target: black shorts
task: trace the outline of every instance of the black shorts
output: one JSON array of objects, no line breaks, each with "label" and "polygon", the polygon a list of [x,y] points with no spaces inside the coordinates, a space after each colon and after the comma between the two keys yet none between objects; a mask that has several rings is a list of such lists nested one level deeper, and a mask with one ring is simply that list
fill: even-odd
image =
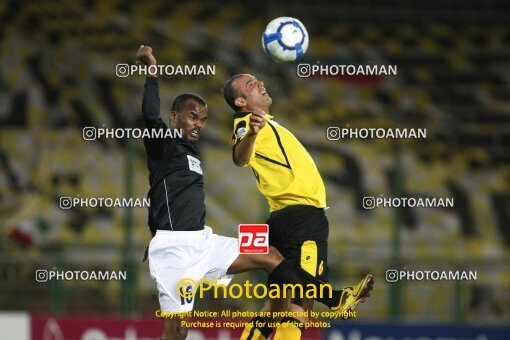
[{"label": "black shorts", "polygon": [[306,205],[293,205],[271,213],[267,223],[269,226],[269,243],[280,251],[284,257],[293,261],[298,265],[311,274],[327,282],[328,276],[327,253],[327,243],[329,232],[329,224],[324,209]]}]

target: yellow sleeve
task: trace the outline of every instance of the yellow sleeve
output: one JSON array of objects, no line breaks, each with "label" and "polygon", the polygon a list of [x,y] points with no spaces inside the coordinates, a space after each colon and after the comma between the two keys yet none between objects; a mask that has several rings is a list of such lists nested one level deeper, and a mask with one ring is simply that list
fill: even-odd
[{"label": "yellow sleeve", "polygon": [[[234,151],[234,146],[246,136],[250,128],[249,126],[250,116],[251,118],[251,113],[243,117],[235,118],[234,117],[234,122],[233,126],[234,126],[231,138],[231,147],[233,153]],[[243,167],[248,167],[254,155],[254,151],[252,155],[252,156],[247,164],[243,165]]]},{"label": "yellow sleeve", "polygon": [[234,120],[232,137],[231,138],[231,145],[232,147],[245,137],[250,128],[249,127],[249,123],[251,115],[252,114],[249,114],[245,116],[240,118],[235,118]]}]

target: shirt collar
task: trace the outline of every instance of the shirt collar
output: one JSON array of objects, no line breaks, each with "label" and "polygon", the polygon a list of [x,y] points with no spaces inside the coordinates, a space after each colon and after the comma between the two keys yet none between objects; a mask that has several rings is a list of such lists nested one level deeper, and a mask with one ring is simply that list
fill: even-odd
[{"label": "shirt collar", "polygon": [[[252,112],[237,112],[235,113],[234,114],[234,118],[242,118],[250,114],[252,114]],[[273,116],[268,113],[267,112],[265,118],[268,120],[273,120],[274,116]]]}]

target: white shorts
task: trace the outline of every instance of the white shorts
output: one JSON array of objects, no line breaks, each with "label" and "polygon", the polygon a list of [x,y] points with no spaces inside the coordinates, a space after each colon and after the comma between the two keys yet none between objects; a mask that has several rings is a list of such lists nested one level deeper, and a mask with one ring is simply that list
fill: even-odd
[{"label": "white shorts", "polygon": [[178,282],[185,278],[192,279],[198,284],[201,278],[218,279],[218,283],[229,285],[233,275],[226,275],[227,270],[238,256],[238,239],[213,234],[211,228],[206,226],[202,231],[173,231],[159,230],[150,242],[148,257],[151,277],[156,281],[159,294],[160,307],[162,312],[187,312],[193,309],[194,298],[185,298],[178,294]]}]

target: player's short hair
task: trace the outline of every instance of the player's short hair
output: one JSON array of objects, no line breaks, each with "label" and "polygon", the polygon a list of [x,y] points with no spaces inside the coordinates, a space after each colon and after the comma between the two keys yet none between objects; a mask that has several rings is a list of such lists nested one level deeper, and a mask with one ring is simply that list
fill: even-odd
[{"label": "player's short hair", "polygon": [[239,90],[234,87],[233,84],[234,81],[242,76],[247,75],[245,74],[237,74],[230,78],[227,82],[223,89],[223,94],[226,101],[229,106],[237,112],[242,108],[240,107],[235,104],[235,100],[240,97],[242,97],[242,95]]},{"label": "player's short hair", "polygon": [[199,104],[207,108],[207,104],[203,98],[195,94],[191,93],[185,93],[177,96],[174,100],[172,106],[171,111],[174,111],[179,112],[183,110],[186,102],[189,100],[193,100],[197,102]]}]

